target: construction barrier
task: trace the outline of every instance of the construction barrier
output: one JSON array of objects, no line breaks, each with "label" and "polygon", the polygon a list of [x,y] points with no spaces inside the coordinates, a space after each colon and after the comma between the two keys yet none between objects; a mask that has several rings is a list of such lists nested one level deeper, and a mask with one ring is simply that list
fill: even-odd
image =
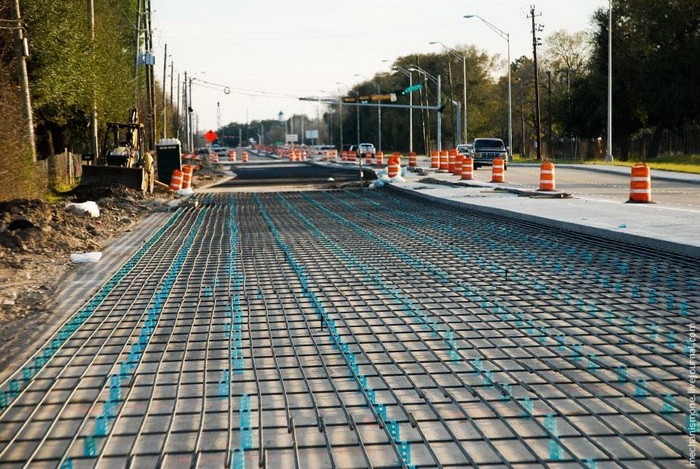
[{"label": "construction barrier", "polygon": [[245,152],[242,152],[242,162],[247,163],[249,161],[249,157],[247,152],[243,151]]},{"label": "construction barrier", "polygon": [[378,151],[380,152],[377,152],[376,157],[377,161],[375,162],[379,165],[383,165],[384,163],[384,155],[382,151]]},{"label": "construction barrier", "polygon": [[439,153],[436,151],[431,151],[431,168],[439,168]]},{"label": "construction barrier", "polygon": [[500,157],[496,157],[492,163],[492,179],[490,182],[494,183],[498,183],[505,182],[504,171],[504,159]]},{"label": "construction barrier", "polygon": [[394,178],[400,175],[401,169],[400,154],[394,153],[388,162],[388,178]]},{"label": "construction barrier", "polygon": [[455,149],[452,149],[448,151],[448,170],[451,174],[455,174],[456,157],[457,153]]},{"label": "construction barrier", "polygon": [[172,174],[169,186],[170,191],[177,191],[182,188],[183,174],[181,170],[175,169]]},{"label": "construction barrier", "polygon": [[469,156],[464,156],[462,163],[461,180],[473,180],[473,170],[474,172],[473,163],[473,158]]},{"label": "construction barrier", "polygon": [[182,179],[181,188],[184,189],[190,188],[192,184],[192,179],[194,167],[185,163],[182,167]]},{"label": "construction barrier", "polygon": [[411,167],[416,167],[417,165],[417,156],[416,152],[409,152],[409,161],[408,166]]},{"label": "construction barrier", "polygon": [[372,164],[372,154],[368,152],[365,156],[365,164],[369,165]]},{"label": "construction barrier", "polygon": [[539,191],[555,191],[555,166],[553,162],[549,161],[545,161],[541,164],[540,171],[540,178]]},{"label": "construction barrier", "polygon": [[454,171],[453,172],[454,175],[460,175],[462,174],[462,170],[464,155],[458,153],[456,156],[455,167]]},{"label": "construction barrier", "polygon": [[643,163],[639,163],[634,165],[631,169],[630,194],[629,202],[640,202],[644,203],[651,202],[651,178],[649,166]]},{"label": "construction barrier", "polygon": [[442,171],[448,171],[449,169],[449,156],[448,151],[444,150],[443,150],[439,152],[440,157],[439,170]]}]

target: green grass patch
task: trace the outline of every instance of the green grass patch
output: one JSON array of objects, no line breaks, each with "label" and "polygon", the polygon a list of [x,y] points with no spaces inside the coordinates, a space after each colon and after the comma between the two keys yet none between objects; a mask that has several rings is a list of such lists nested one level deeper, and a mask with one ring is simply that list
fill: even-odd
[{"label": "green grass patch", "polygon": [[[624,161],[616,160],[613,162],[607,162],[603,160],[588,160],[584,161],[578,160],[555,159],[555,163],[564,164],[579,164],[600,165],[623,166],[630,167],[638,163],[646,163],[651,169],[658,170],[700,174],[700,155],[679,155],[677,156],[664,156],[649,160],[643,161],[636,160],[632,161]],[[514,157],[514,163],[538,163],[539,161],[535,158],[523,158],[516,154]]]}]

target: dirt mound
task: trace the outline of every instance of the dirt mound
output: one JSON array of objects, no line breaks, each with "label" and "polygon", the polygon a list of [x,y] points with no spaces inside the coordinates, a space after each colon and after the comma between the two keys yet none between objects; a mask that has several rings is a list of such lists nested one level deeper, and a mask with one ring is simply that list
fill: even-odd
[{"label": "dirt mound", "polygon": [[108,241],[131,228],[138,219],[161,204],[152,199],[148,200],[118,191],[84,191],[84,196],[105,195],[110,197],[95,197],[100,211],[100,217],[81,216],[64,209],[69,199],[52,204],[41,200],[19,199],[0,203],[0,371],[13,357],[22,353],[50,323],[55,322],[50,305],[63,277],[76,266],[70,262],[70,253],[100,251]]},{"label": "dirt mound", "polygon": [[[167,203],[177,196],[161,189],[154,194],[146,194],[118,185],[88,185],[78,187],[55,202],[32,199],[16,199],[0,203],[0,382],[9,363],[28,353],[42,333],[60,320],[51,309],[51,303],[65,275],[78,266],[70,262],[70,253],[100,251],[117,236],[132,229],[138,220],[151,212],[168,210]],[[69,202],[95,201],[99,209],[99,217],[76,214],[65,209]],[[219,178],[202,171],[195,179],[198,184]]]},{"label": "dirt mound", "polygon": [[79,185],[67,194],[76,202],[96,201],[102,199],[108,198],[139,199],[141,200],[145,198],[143,192],[137,191],[118,184],[106,185],[101,185],[94,184],[90,185]]}]

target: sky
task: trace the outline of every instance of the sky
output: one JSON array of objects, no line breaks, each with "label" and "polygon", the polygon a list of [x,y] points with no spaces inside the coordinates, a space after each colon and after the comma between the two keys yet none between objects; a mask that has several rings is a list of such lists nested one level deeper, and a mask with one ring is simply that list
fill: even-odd
[{"label": "sky", "polygon": [[[511,61],[523,55],[532,57],[531,21],[528,17],[531,5],[535,6],[536,23],[545,26],[539,36],[543,39],[558,30],[591,31],[591,17],[598,8],[608,8],[608,0],[400,0],[151,0],[156,79],[169,89],[171,63],[175,82],[186,73],[192,81],[192,106],[197,117],[197,128],[203,131],[233,122],[244,123],[256,120],[276,119],[281,110],[287,118],[295,114],[307,114],[313,118],[324,111],[316,102],[299,101],[299,97],[335,97],[345,94],[348,88],[372,78],[375,74],[390,71],[391,64],[400,57],[416,53],[437,53],[445,50],[436,41],[451,47],[473,45],[491,55],[507,56],[507,42],[478,18],[464,19],[465,15],[477,15],[510,35]],[[163,80],[164,54],[167,43],[167,77]]]}]

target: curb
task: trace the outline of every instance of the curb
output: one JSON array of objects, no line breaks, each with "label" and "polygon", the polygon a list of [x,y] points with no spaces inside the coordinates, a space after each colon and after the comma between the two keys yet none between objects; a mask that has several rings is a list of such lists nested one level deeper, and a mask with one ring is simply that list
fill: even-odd
[{"label": "curb", "polygon": [[408,188],[400,187],[390,183],[388,187],[392,190],[412,195],[456,208],[467,209],[533,223],[541,225],[578,233],[636,245],[689,257],[700,260],[700,246],[694,246],[637,235],[588,226],[572,222],[557,220],[495,207],[488,207],[463,201],[445,199]]}]

